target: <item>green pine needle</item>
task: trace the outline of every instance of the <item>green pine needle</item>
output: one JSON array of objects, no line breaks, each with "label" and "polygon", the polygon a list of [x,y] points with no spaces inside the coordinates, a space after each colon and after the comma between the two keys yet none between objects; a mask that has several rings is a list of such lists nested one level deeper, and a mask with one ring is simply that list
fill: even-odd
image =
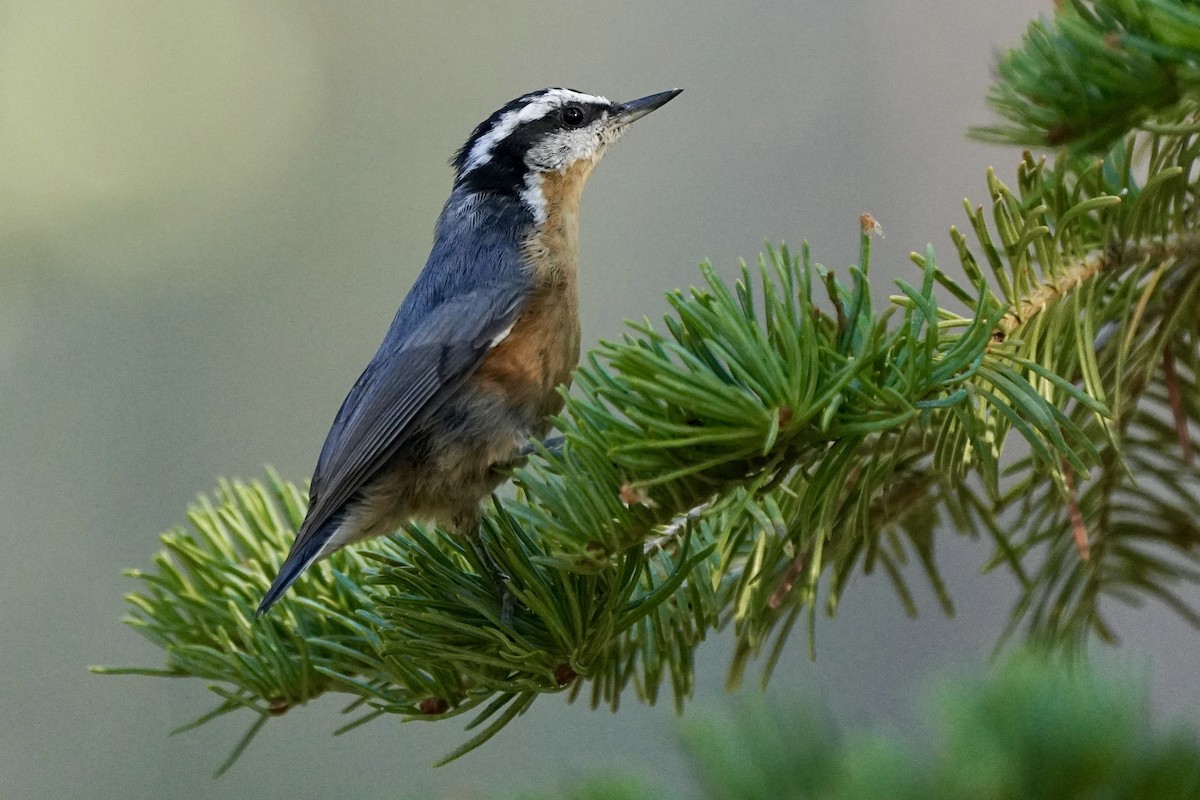
[{"label": "green pine needle", "polygon": [[[337,554],[309,570],[268,616],[252,616],[303,518],[305,491],[271,473],[266,484],[225,482],[190,509],[189,528],[168,532],[150,569],[133,571],[127,624],[165,651],[162,668],[97,668],[98,673],[201,677],[219,698],[217,707],[184,729],[246,708],[254,723],[225,766],[241,753],[266,720],[330,691],[349,695],[354,727],[383,713],[430,721],[474,713],[474,736],[446,758],[457,758],[494,736],[541,695],[560,692],[615,709],[629,693],[650,704],[670,694],[677,709],[692,695],[695,647],[714,631],[731,630],[736,641],[728,678],[735,685],[756,661],[766,681],[799,620],[814,653],[818,596],[832,615],[855,574],[882,572],[909,613],[918,612],[909,583],[914,562],[947,614],[954,610],[934,558],[938,523],[995,542],[989,566],[1011,569],[1021,586],[1007,634],[1073,651],[1117,635],[1103,615],[1109,603],[1154,599],[1200,628],[1193,588],[1200,580],[1200,482],[1193,462],[1200,445],[1200,200],[1200,130],[1193,130],[1200,15],[1190,2],[1067,3],[1052,21],[1033,24],[1023,49],[1004,60],[992,102],[1011,122],[988,135],[1015,141],[1072,142],[1055,164],[1025,155],[1012,189],[989,170],[987,204],[966,207],[972,237],[950,230],[963,275],[949,276],[928,249],[912,258],[919,271],[879,310],[872,303],[871,220],[864,216],[859,264],[835,271],[813,262],[808,247],[771,249],[728,282],[706,263],[697,287],[667,295],[670,312],[659,326],[645,320],[584,356],[557,425],[565,440],[561,453],[540,452],[514,475],[515,497],[493,501],[474,540],[419,526]],[[1107,148],[1102,160],[1072,155],[1084,148]],[[1005,450],[1015,431],[1024,456]]]}]

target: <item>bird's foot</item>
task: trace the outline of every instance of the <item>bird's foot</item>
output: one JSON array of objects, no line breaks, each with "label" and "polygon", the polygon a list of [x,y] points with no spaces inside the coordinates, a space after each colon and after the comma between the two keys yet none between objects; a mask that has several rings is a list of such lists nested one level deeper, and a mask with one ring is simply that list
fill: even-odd
[{"label": "bird's foot", "polygon": [[[556,436],[540,441],[541,446],[552,455],[557,456],[561,454],[564,442],[564,437],[560,436]],[[531,441],[525,444],[518,453],[518,458],[525,458],[538,452],[538,443]]]},{"label": "bird's foot", "polygon": [[515,597],[506,586],[501,586],[501,606],[499,620],[501,626],[505,628],[510,628],[512,623],[515,605]]},{"label": "bird's foot", "polygon": [[499,621],[502,627],[511,627],[515,605],[515,597],[508,588],[507,583],[511,578],[501,567],[494,558],[477,538],[473,538],[472,542],[478,559],[483,571],[493,582],[500,596],[500,608]]}]

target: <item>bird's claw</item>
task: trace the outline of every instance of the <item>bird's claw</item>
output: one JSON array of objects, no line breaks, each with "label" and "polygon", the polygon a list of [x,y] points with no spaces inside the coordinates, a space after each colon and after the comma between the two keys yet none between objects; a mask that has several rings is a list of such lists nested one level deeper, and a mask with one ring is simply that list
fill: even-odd
[{"label": "bird's claw", "polygon": [[518,452],[518,458],[526,458],[534,454],[539,452],[539,445],[552,455],[557,456],[561,454],[564,442],[564,437],[560,436],[556,436],[538,442],[532,441],[527,442]]},{"label": "bird's claw", "polygon": [[473,544],[482,569],[492,581],[500,593],[500,610],[499,621],[502,627],[511,627],[515,605],[515,598],[507,586],[510,576],[504,571],[493,557],[478,539],[474,539]]}]

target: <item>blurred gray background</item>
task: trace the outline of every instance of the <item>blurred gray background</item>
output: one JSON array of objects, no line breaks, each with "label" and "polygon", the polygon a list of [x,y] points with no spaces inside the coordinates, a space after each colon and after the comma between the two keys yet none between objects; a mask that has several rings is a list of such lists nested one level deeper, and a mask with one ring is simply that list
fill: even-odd
[{"label": "blurred gray background", "polygon": [[[306,480],[333,413],[370,355],[428,252],[432,224],[450,187],[449,157],[476,124],[509,98],[545,85],[565,85],[623,100],[680,85],[687,92],[636,128],[607,158],[584,194],[582,246],[585,343],[620,333],[623,319],[663,314],[663,292],[697,282],[696,263],[709,258],[727,275],[766,240],[810,241],[817,260],[838,268],[857,257],[858,214],[871,211],[887,233],[876,245],[875,278],[913,275],[906,253],[931,241],[949,264],[948,225],[962,223],[962,197],[984,198],[986,166],[1010,178],[1019,153],[966,142],[965,127],[991,119],[982,99],[997,49],[1014,45],[1030,16],[1050,10],[1050,2],[529,2],[280,2],[228,0],[173,4],[12,0],[0,3],[0,370],[7,412],[0,416],[4,559],[0,587],[0,797],[484,798],[557,785],[591,771],[632,770],[685,794],[690,784],[670,706],[646,709],[629,698],[617,716],[547,697],[484,749],[439,771],[429,764],[464,739],[457,723],[400,725],[386,719],[334,740],[340,702],[321,700],[271,723],[224,779],[209,778],[250,720],[237,716],[171,739],[165,733],[214,704],[200,682],[92,676],[87,664],[161,664],[160,653],[121,624],[126,567],[149,566],[159,532],[182,522],[186,506],[221,475],[257,478],[267,462],[295,481]],[[796,635],[771,684],[772,696],[816,696],[845,725],[928,735],[919,698],[939,675],[982,671],[1016,592],[1006,575],[978,576],[988,546],[946,538],[939,554],[959,615],[944,619],[913,569],[924,616],[908,620],[882,577],[857,578],[835,620],[821,620],[815,664]],[[1104,659],[1151,679],[1154,701],[1168,715],[1195,716],[1198,637],[1158,609],[1114,614],[1125,644]],[[719,704],[730,643],[718,637],[701,648],[697,704]]]}]

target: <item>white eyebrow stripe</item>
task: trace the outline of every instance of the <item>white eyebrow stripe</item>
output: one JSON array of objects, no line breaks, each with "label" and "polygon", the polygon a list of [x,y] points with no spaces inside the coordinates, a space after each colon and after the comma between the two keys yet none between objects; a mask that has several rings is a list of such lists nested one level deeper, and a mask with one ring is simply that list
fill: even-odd
[{"label": "white eyebrow stripe", "polygon": [[610,101],[601,96],[590,95],[565,89],[556,88],[548,91],[525,105],[507,112],[490,130],[475,143],[467,157],[463,170],[463,174],[490,161],[491,152],[495,145],[509,136],[518,126],[541,118],[556,109],[569,102],[610,105]]}]

